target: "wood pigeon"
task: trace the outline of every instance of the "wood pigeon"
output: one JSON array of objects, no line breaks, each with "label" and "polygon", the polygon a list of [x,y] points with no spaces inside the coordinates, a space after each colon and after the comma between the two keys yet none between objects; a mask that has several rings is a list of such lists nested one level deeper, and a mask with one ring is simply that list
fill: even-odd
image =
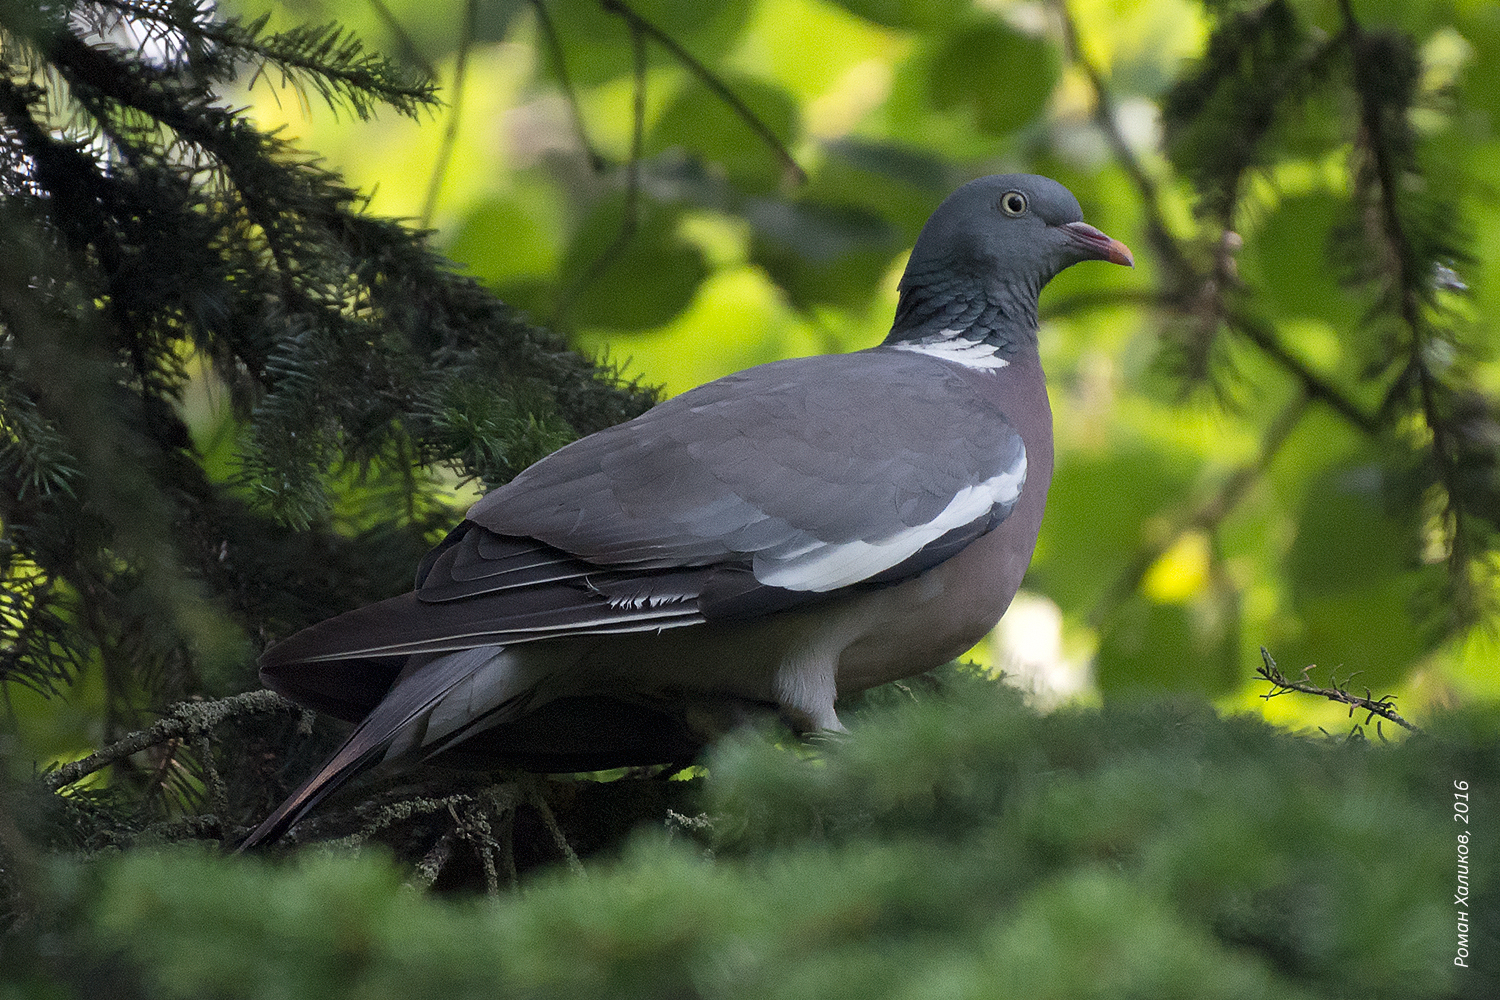
[{"label": "wood pigeon", "polygon": [[557,772],[686,761],[749,706],[774,706],[800,731],[842,730],[834,705],[838,696],[932,669],[969,649],[1001,619],[1022,579],[1036,542],[1053,465],[1051,412],[1037,347],[1039,291],[1053,276],[1080,260],[1134,264],[1127,247],[1082,221],[1079,203],[1063,185],[1041,176],[1010,174],[972,180],[945,200],[922,229],[902,278],[893,329],[880,345],[858,352],[772,362],[699,386],[634,419],[569,444],[482,498],[419,567],[414,591],[325,621],[269,648],[259,666],[265,684],[298,702],[358,723],[343,746],[247,838],[242,848],[275,839],[352,776],[384,760],[430,760]]}]

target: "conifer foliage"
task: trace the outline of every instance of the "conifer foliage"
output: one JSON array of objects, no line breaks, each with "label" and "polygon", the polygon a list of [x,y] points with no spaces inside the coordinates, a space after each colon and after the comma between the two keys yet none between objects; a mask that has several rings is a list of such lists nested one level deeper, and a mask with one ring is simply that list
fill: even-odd
[{"label": "conifer foliage", "polygon": [[[364,213],[361,197],[283,138],[262,131],[218,95],[235,76],[263,75],[361,118],[380,110],[419,117],[436,103],[434,88],[332,25],[270,32],[264,20],[237,23],[194,0],[5,1],[0,3],[0,672],[0,681],[55,693],[88,664],[102,665],[118,727],[141,722],[124,711],[196,694],[240,690],[258,645],[312,621],[403,588],[418,555],[453,517],[427,471],[449,465],[461,477],[500,482],[573,436],[632,416],[647,402],[449,268],[410,227]],[[231,411],[219,440],[194,441],[183,416],[184,394],[194,379]]]},{"label": "conifer foliage", "polygon": [[1446,583],[1434,608],[1435,624],[1447,632],[1468,629],[1494,615],[1496,551],[1500,539],[1500,404],[1483,390],[1473,372],[1472,319],[1459,273],[1472,259],[1461,198],[1475,181],[1445,157],[1441,141],[1425,141],[1418,124],[1422,113],[1452,113],[1459,101],[1455,90],[1426,82],[1418,40],[1409,31],[1364,23],[1349,0],[1317,13],[1284,0],[1250,4],[1213,4],[1218,19],[1202,59],[1166,93],[1162,106],[1168,153],[1175,167],[1195,184],[1200,219],[1226,233],[1246,223],[1256,173],[1292,155],[1345,153],[1349,194],[1336,205],[1323,254],[1349,294],[1366,309],[1350,339],[1362,356],[1363,370],[1338,385],[1299,368],[1256,299],[1274,290],[1244,284],[1230,267],[1210,282],[1179,258],[1178,281],[1201,306],[1205,288],[1217,300],[1218,322],[1195,324],[1183,343],[1192,371],[1209,372],[1220,334],[1252,345],[1302,376],[1307,397],[1328,405],[1352,426],[1379,442],[1386,453],[1387,504],[1426,536],[1421,561],[1446,565]]}]

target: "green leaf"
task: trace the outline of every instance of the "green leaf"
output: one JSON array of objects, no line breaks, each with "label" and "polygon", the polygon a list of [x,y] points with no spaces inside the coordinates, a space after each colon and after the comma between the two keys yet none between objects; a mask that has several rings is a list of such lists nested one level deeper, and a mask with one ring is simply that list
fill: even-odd
[{"label": "green leaf", "polygon": [[1136,594],[1112,614],[1102,633],[1095,660],[1096,681],[1106,694],[1134,691],[1169,690],[1194,691],[1210,695],[1226,694],[1238,682],[1238,620],[1235,595],[1211,590],[1185,603],[1160,603]]},{"label": "green leaf", "polygon": [[814,201],[783,202],[764,199],[748,204],[745,213],[752,226],[751,261],[763,267],[797,305],[806,307],[818,303],[834,304],[861,311],[866,309],[900,244],[895,229],[879,215],[864,208]]},{"label": "green leaf", "polygon": [[926,220],[946,196],[966,178],[947,160],[935,154],[892,141],[881,142],[852,137],[831,142],[826,149],[826,158],[809,187],[808,196],[818,196],[869,209],[900,228],[900,240],[907,245],[913,244]]},{"label": "green leaf", "polygon": [[1185,456],[1147,448],[1139,443],[1121,442],[1113,452],[1094,456],[1072,455],[1056,469],[1050,491],[1042,541],[1033,564],[1032,577],[1046,593],[1067,608],[1084,610],[1100,598],[1118,575],[1123,572],[1144,540],[1144,526],[1149,519],[1183,502],[1193,475],[1191,460]]},{"label": "green leaf", "polygon": [[523,200],[506,197],[496,197],[474,204],[462,219],[446,248],[446,254],[492,288],[517,278],[550,274],[556,266],[559,252],[556,242],[557,227],[553,219],[543,216],[534,197]]},{"label": "green leaf", "polygon": [[634,231],[625,236],[625,198],[618,194],[594,206],[569,245],[560,269],[563,282],[576,282],[567,314],[574,324],[635,331],[665,324],[687,307],[710,269],[700,249],[677,235],[678,212],[642,198],[639,207],[642,216]]},{"label": "green leaf", "polygon": [[889,28],[934,30],[944,26],[963,13],[966,5],[943,0],[833,0],[837,5],[869,21]]},{"label": "green leaf", "polygon": [[[658,116],[646,141],[648,156],[677,146],[716,165],[733,185],[746,192],[767,193],[777,189],[786,170],[781,158],[741,115],[712,90],[695,79],[690,81]],[[798,137],[799,113],[795,101],[780,87],[751,78],[733,75],[720,77],[730,90],[784,146],[792,146]]]},{"label": "green leaf", "polygon": [[967,27],[942,40],[928,59],[928,83],[931,102],[938,109],[968,108],[976,128],[995,136],[1005,136],[1030,123],[1044,108],[1060,75],[1060,60],[1056,48],[1044,39],[1019,33],[1000,22],[988,21]]},{"label": "green leaf", "polygon": [[1298,627],[1296,641],[1277,647],[1284,664],[1317,664],[1344,672],[1361,671],[1360,684],[1393,683],[1432,643],[1413,622],[1415,603],[1423,584],[1432,582],[1433,567],[1417,572],[1413,512],[1398,518],[1384,508],[1382,473],[1376,465],[1358,465],[1329,471],[1310,483],[1297,516],[1297,533],[1286,558],[1292,616]]}]

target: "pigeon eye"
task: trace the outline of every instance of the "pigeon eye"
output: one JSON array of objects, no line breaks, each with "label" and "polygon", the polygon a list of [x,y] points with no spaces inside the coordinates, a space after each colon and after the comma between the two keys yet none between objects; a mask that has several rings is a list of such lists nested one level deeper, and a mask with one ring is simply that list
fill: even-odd
[{"label": "pigeon eye", "polygon": [[1008,215],[1014,217],[1024,214],[1028,206],[1027,197],[1020,191],[1011,191],[1003,194],[999,202],[999,208]]}]

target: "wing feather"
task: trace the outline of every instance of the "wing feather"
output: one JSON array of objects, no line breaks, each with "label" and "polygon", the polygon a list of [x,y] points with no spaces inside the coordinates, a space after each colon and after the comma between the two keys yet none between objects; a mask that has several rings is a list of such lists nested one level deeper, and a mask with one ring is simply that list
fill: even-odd
[{"label": "wing feather", "polygon": [[[387,665],[395,658],[580,635],[659,630],[791,608],[845,587],[894,583],[940,563],[1007,516],[1025,482],[1026,454],[1018,432],[960,371],[925,355],[880,350],[770,364],[701,387],[658,406],[644,416],[568,445],[476,503],[467,518],[421,565],[417,591],[320,623],[269,650],[262,669],[272,686],[293,684],[296,663],[318,664],[330,678],[338,661]],[[327,697],[341,705],[348,697],[330,687]]]},{"label": "wing feather", "polygon": [[700,387],[655,408],[643,417],[573,443],[473,505],[469,520],[498,534],[537,539],[592,566],[649,569],[749,562],[757,579],[769,586],[821,592],[888,575],[927,545],[972,522],[992,523],[1009,511],[1025,482],[1025,448],[1017,431],[964,373],[936,359],[908,352],[877,350],[774,363]]}]

